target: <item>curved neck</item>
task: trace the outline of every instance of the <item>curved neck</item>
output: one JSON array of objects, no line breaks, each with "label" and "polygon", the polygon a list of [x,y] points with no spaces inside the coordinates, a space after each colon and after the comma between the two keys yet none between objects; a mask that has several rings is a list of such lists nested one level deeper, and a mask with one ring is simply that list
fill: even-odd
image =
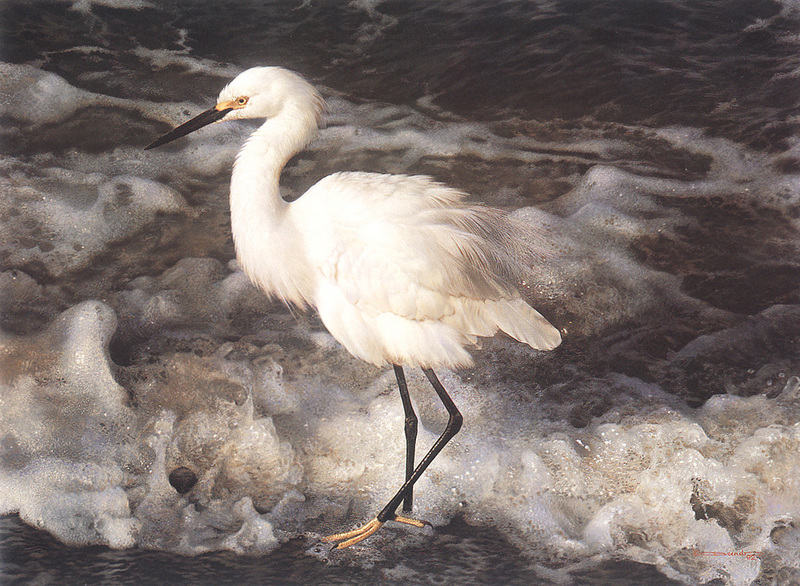
[{"label": "curved neck", "polygon": [[316,117],[303,112],[301,108],[287,106],[276,116],[268,120],[250,136],[236,158],[233,170],[231,184],[231,207],[232,217],[244,220],[258,218],[262,222],[268,219],[278,219],[287,204],[280,196],[279,187],[280,175],[287,161],[314,138],[317,132],[317,124]]},{"label": "curved neck", "polygon": [[269,294],[274,294],[286,301],[301,305],[307,302],[313,288],[312,280],[304,269],[296,261],[296,251],[292,250],[300,240],[287,213],[290,205],[281,198],[279,190],[280,174],[287,161],[313,138],[317,131],[317,117],[304,115],[299,107],[285,107],[278,115],[268,120],[251,135],[237,157],[232,174],[230,200],[232,233],[239,264],[252,281]]}]

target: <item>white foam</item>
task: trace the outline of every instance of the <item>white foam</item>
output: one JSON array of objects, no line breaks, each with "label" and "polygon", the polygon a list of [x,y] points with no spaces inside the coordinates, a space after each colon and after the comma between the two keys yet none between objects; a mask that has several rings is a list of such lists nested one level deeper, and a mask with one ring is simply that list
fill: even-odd
[{"label": "white foam", "polygon": [[77,11],[90,14],[94,6],[103,6],[116,9],[129,10],[140,10],[146,8],[153,8],[154,4],[145,0],[63,0],[72,4],[71,9]]},{"label": "white foam", "polygon": [[34,461],[20,471],[0,473],[0,485],[2,492],[0,499],[0,513],[18,512],[21,518],[32,525],[46,529],[62,541],[70,545],[103,544],[116,548],[131,548],[136,542],[137,522],[131,517],[127,496],[122,488],[122,473],[117,469],[87,463],[77,464],[73,461],[45,457]]},{"label": "white foam", "polygon": [[[4,392],[3,425],[25,455],[22,466],[2,476],[3,512],[17,511],[71,543],[107,543],[119,548],[135,544],[192,553],[224,548],[247,553],[266,552],[322,517],[321,530],[336,530],[365,521],[394,493],[403,477],[403,411],[390,372],[373,374],[364,366],[358,376],[375,376],[364,390],[336,383],[334,373],[322,380],[313,368],[292,367],[292,381],[286,381],[268,346],[241,354],[230,343],[208,358],[178,353],[140,371],[141,381],[128,389],[139,401],[137,428],[146,432],[120,436],[125,446],[92,451],[93,468],[72,456],[87,434],[57,436],[66,455],[55,460],[32,453],[52,421],[31,417],[37,383],[23,368],[11,394]],[[761,561],[702,552],[771,551],[786,564],[795,564],[787,550],[774,548],[768,538],[773,528],[795,522],[800,506],[796,455],[800,442],[800,428],[792,411],[797,380],[790,377],[780,398],[716,396],[697,412],[680,407],[673,397],[631,380],[627,384],[628,402],[612,409],[584,430],[530,415],[543,409],[535,395],[521,402],[501,388],[478,387],[449,372],[440,376],[464,414],[466,426],[417,485],[415,514],[440,526],[459,513],[473,523],[497,523],[537,559],[619,556],[662,565],[681,580],[707,579],[730,574],[741,584],[756,577]],[[52,362],[52,371],[83,383],[73,391],[96,407],[81,410],[87,426],[99,412],[126,415],[121,389],[111,381],[105,347],[114,325],[109,308],[90,302],[65,314],[41,340],[55,340],[60,352]],[[203,284],[197,307],[213,307],[231,293],[249,287],[218,264],[187,260],[160,278],[135,281],[142,291],[176,287],[184,293],[197,286],[186,276],[199,269]],[[441,432],[446,415],[421,375],[408,372],[412,395],[421,420],[420,452]],[[169,470],[187,464],[198,473],[198,483],[186,497],[179,496],[166,481]],[[316,347],[329,363],[359,364],[340,350],[324,345]],[[150,461],[128,478],[120,473],[123,462]],[[669,559],[684,551],[694,566],[675,568]],[[373,543],[386,544],[403,534],[387,528]],[[13,339],[16,348],[39,353],[29,339]],[[71,531],[59,527],[63,519],[71,519]],[[27,440],[24,429],[39,429]]]},{"label": "white foam", "polygon": [[228,77],[233,78],[243,70],[232,66],[228,66],[206,59],[199,58],[191,55],[191,49],[186,48],[179,52],[164,49],[156,50],[139,46],[134,49],[133,54],[143,60],[149,63],[156,69],[162,69],[175,66],[179,67],[186,73],[193,74],[200,73],[211,74],[221,77]]},{"label": "white foam", "polygon": [[[186,119],[186,111],[197,110],[197,105],[185,102],[173,103],[155,103],[144,100],[119,98],[76,88],[58,75],[27,65],[0,62],[0,72],[5,80],[0,90],[0,114],[24,125],[40,126],[64,122],[81,109],[99,107],[115,108],[122,112],[134,112],[148,118],[173,124]],[[174,56],[190,73],[198,71],[219,71],[223,76],[230,71],[237,71],[220,66],[216,68],[210,62]],[[142,158],[140,150],[136,155],[137,159]],[[24,128],[25,132],[30,133],[31,128]]]},{"label": "white foam", "polygon": [[[667,565],[670,552],[764,550],[772,524],[794,520],[797,490],[770,479],[787,477],[797,435],[788,427],[769,428],[784,408],[764,398],[713,398],[698,415],[652,409],[633,415],[613,410],[592,428],[579,433],[567,426],[541,425],[524,414],[538,409],[515,404],[497,390],[479,389],[445,373],[443,379],[466,416],[467,426],[418,484],[416,503],[419,516],[441,525],[459,512],[474,522],[505,524],[526,548],[534,548],[554,556],[619,555]],[[340,524],[358,523],[376,512],[397,488],[403,454],[401,405],[395,394],[384,395],[392,376],[383,376],[363,396],[345,388],[319,390],[320,381],[309,380],[307,391],[284,384],[274,364],[263,370],[246,360],[235,364],[215,358],[210,367],[224,379],[249,387],[264,413],[294,415],[292,446],[268,418],[253,419],[246,408],[230,407],[212,412],[199,407],[168,427],[168,440],[153,466],[159,482],[148,482],[134,510],[135,522],[110,507],[117,533],[86,529],[93,537],[69,535],[70,540],[93,539],[124,546],[134,534],[139,544],[191,553],[226,548],[241,552],[268,551],[278,543],[275,530],[322,507],[330,524],[351,506],[354,513]],[[214,322],[254,292],[238,272],[230,273],[211,261],[185,260],[158,279],[143,278],[132,283],[133,291],[119,297],[128,314],[139,312],[159,328],[192,320]],[[737,541],[714,519],[697,519],[690,499],[700,489],[702,501],[732,508],[742,495],[758,495],[754,509],[743,511],[746,542]],[[168,469],[211,449],[196,491],[205,504],[202,512],[176,496],[165,480]],[[692,576],[710,579],[726,572],[750,580],[760,563],[728,556],[699,557]],[[422,416],[421,446],[431,444],[444,418],[429,389],[412,374],[414,399]],[[254,510],[248,493],[273,506],[288,499],[293,505],[267,517]],[[90,505],[105,510],[91,500],[59,509],[73,516],[87,515]],[[188,361],[187,377],[201,381],[205,375]],[[58,526],[46,519],[40,522],[60,536]],[[36,494],[34,500],[55,508],[47,497]],[[171,398],[161,394],[159,404],[170,409]],[[210,526],[226,530],[209,538]],[[182,521],[166,529],[164,519]],[[9,480],[11,494],[21,493]],[[320,351],[336,351],[328,343]],[[305,500],[297,500],[300,485]],[[107,341],[108,328],[99,337]]]},{"label": "white foam", "polygon": [[[28,522],[47,529],[69,544],[104,543],[114,547],[131,547],[135,542],[136,524],[130,513],[128,500],[123,487],[127,479],[122,471],[132,454],[129,434],[132,429],[132,413],[126,404],[128,395],[115,381],[111,372],[107,347],[117,322],[110,307],[97,302],[85,302],[64,313],[45,333],[30,339],[7,337],[2,338],[3,357],[0,423],[4,440],[3,459],[5,464],[0,473],[0,513],[17,512]],[[34,363],[29,362],[29,356],[35,356]]]},{"label": "white foam", "polygon": [[[631,145],[584,129],[561,141],[499,132],[497,125],[468,122],[439,111],[434,118],[412,108],[353,103],[340,96],[331,100],[331,125],[286,174],[290,181],[360,165],[353,154],[367,152],[390,171],[409,172],[431,159],[466,164],[476,159],[504,168],[551,162],[591,167],[562,178],[572,189],[545,206],[514,211],[530,260],[529,292],[558,310],[573,313],[562,354],[547,358],[500,338],[493,343],[513,366],[482,362],[488,369],[543,369],[550,378],[529,377],[524,385],[485,376],[476,384],[463,373],[439,373],[465,416],[465,427],[417,484],[414,514],[441,526],[460,514],[473,523],[497,525],[516,541],[546,576],[557,563],[572,569],[591,560],[626,558],[656,565],[671,577],[690,583],[718,578],[749,584],[767,561],[702,553],[753,551],[797,569],[798,473],[797,373],[787,369],[783,392],[775,398],[716,396],[696,411],[656,384],[617,374],[586,374],[579,359],[554,380],[545,360],[571,360],[583,336],[602,335],[641,316],[678,310],[731,323],[672,352],[671,364],[694,360],[715,348],[758,341],[768,316],[745,319],[714,309],[682,292],[680,278],[648,267],[631,249],[638,238],[694,228],[696,220],[670,203],[697,197],[763,202],[788,210],[800,193],[795,176],[775,174],[772,159],[692,129],[637,130],[711,163],[700,179],[652,178],[608,164]],[[191,554],[221,549],[261,554],[306,531],[335,532],[370,520],[398,488],[403,476],[403,412],[392,375],[357,362],[311,320],[278,313],[231,262],[186,257],[161,274],[132,275],[125,290],[104,292],[120,317],[119,348],[138,353],[132,366],[114,367],[107,356],[115,320],[112,309],[96,301],[77,304],[39,334],[18,338],[0,333],[3,365],[0,395],[0,512],[15,512],[69,542],[149,547]],[[95,155],[75,149],[3,159],[0,248],[10,266],[42,263],[51,281],[100,259],[118,239],[134,238],[162,213],[190,222],[226,192],[230,163],[251,126],[214,125],[174,146],[146,154],[133,144]],[[122,100],[84,91],[30,66],[3,65],[2,113],[13,131],[67,121],[81,109],[98,105],[174,124],[200,110],[203,105]],[[407,373],[420,421],[419,453],[442,431],[446,416],[423,376]],[[51,293],[28,275],[7,271],[0,276],[4,312]],[[180,66],[189,73],[219,73],[226,68],[178,52],[138,50],[138,58],[160,67]],[[608,401],[608,408],[576,430],[566,420],[593,393]],[[382,547],[403,546],[407,529],[386,528],[354,553],[353,560]],[[169,472],[182,465],[192,469],[198,482],[181,496],[168,483]],[[517,185],[503,195],[511,202],[530,195]],[[72,302],[53,293],[61,307]]]},{"label": "white foam", "polygon": [[[7,218],[5,231],[0,240],[0,245],[9,251],[8,262],[19,267],[34,262],[42,263],[53,277],[87,266],[95,257],[105,251],[111,242],[131,237],[152,222],[159,214],[187,212],[187,204],[179,194],[169,187],[141,177],[126,175],[108,178],[96,173],[88,174],[56,168],[36,170],[37,178],[21,183],[15,176],[0,178],[6,195],[0,202],[0,210]],[[26,226],[33,221],[41,234],[28,245],[21,244],[19,238],[30,230]]]},{"label": "white foam", "polygon": [[0,63],[0,74],[5,79],[0,89],[0,114],[20,120],[30,124],[50,123],[62,120],[80,108],[95,103],[92,94],[75,88],[58,76],[30,66]]}]

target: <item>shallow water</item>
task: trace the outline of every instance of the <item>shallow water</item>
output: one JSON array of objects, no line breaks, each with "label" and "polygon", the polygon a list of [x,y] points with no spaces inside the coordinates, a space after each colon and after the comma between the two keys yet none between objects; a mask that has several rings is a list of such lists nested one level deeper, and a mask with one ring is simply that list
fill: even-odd
[{"label": "shallow water", "polygon": [[[183,557],[163,552],[137,550],[110,550],[101,546],[70,548],[44,533],[30,528],[13,516],[0,518],[0,538],[4,544],[2,565],[4,584],[75,584],[319,584],[379,583],[384,584],[556,584],[529,566],[526,558],[504,539],[503,535],[489,528],[478,530],[457,520],[437,531],[436,535],[392,555],[374,557],[366,564],[330,559],[322,560],[305,554],[307,543],[302,537],[291,540],[267,556],[242,556],[227,552],[208,553],[193,557]],[[659,574],[651,565],[620,561],[594,563],[591,568],[575,570],[571,576],[577,584],[613,583],[618,584],[679,584]]]},{"label": "shallow water", "polygon": [[[798,123],[800,12],[795,3],[566,1],[484,3],[365,2],[347,4],[155,1],[8,2],[2,3],[0,210],[0,510],[3,514],[1,573],[22,584],[31,580],[225,582],[232,566],[244,581],[543,583],[666,582],[782,583],[798,578],[800,308]],[[563,332],[563,346],[544,354],[496,336],[474,352],[476,367],[440,375],[465,416],[465,428],[417,485],[415,514],[434,523],[434,531],[385,530],[362,546],[327,557],[318,536],[368,520],[396,488],[402,459],[402,412],[391,373],[357,362],[330,338],[313,313],[292,312],[254,291],[234,261],[226,197],[231,161],[253,124],[218,124],[153,152],[141,148],[169,127],[210,106],[224,83],[250,65],[282,65],[306,75],[328,99],[327,125],[313,144],[289,163],[282,179],[286,199],[296,198],[323,176],[340,169],[429,175],[514,214],[528,267],[526,298]],[[419,373],[408,372],[424,445],[441,432],[444,416]],[[185,494],[175,492],[167,476],[181,466],[194,475]]]}]

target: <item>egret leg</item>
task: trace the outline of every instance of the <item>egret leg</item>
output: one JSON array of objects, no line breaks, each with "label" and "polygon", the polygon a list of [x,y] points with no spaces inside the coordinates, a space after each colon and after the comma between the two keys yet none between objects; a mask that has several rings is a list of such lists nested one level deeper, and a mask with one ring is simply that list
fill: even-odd
[{"label": "egret leg", "polygon": [[463,417],[431,368],[423,368],[423,371],[429,380],[448,413],[449,417],[447,425],[443,433],[436,441],[417,467],[395,495],[378,515],[377,520],[382,523],[395,518],[395,512],[399,504],[404,498],[408,490],[412,489],[415,483],[445,446],[459,431],[463,422]]},{"label": "egret leg", "polygon": [[[405,414],[406,460],[406,469],[405,480],[408,481],[411,477],[414,470],[415,456],[415,448],[418,426],[418,419],[414,411],[411,401],[402,367],[394,364],[394,369]],[[406,492],[403,503],[403,512],[411,512],[413,505],[413,484]]]},{"label": "egret leg", "polygon": [[425,522],[407,518],[396,515],[395,511],[415,483],[445,446],[459,431],[463,422],[463,417],[433,371],[428,367],[423,370],[449,414],[449,418],[446,428],[404,484],[381,511],[376,518],[359,528],[349,532],[328,536],[324,540],[329,542],[340,541],[332,549],[342,549],[360,542],[372,535],[387,521],[391,520],[412,525],[418,527],[424,527]]}]

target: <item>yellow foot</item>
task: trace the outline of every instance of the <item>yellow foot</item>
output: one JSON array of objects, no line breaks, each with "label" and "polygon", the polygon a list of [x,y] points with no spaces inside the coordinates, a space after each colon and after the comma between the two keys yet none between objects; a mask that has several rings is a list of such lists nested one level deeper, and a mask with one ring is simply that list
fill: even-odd
[{"label": "yellow foot", "polygon": [[[332,535],[322,538],[326,542],[339,542],[331,549],[343,549],[358,543],[368,538],[380,529],[385,524],[376,518],[363,526],[351,531]],[[426,522],[399,516],[395,516],[392,520],[398,522],[408,524],[419,528],[423,528],[431,523]]]}]

